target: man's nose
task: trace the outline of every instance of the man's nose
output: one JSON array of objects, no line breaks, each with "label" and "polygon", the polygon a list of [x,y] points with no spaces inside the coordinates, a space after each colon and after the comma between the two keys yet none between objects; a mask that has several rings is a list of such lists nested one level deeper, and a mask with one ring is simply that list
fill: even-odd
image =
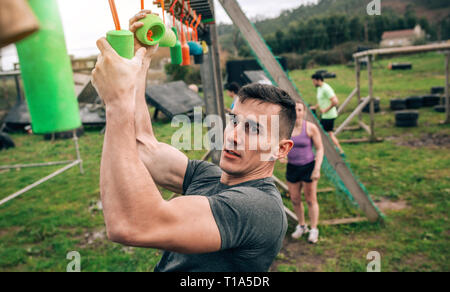
[{"label": "man's nose", "polygon": [[242,127],[240,123],[239,125],[233,128],[232,131],[229,132],[227,136],[227,141],[229,145],[237,146],[242,144],[243,134]]}]

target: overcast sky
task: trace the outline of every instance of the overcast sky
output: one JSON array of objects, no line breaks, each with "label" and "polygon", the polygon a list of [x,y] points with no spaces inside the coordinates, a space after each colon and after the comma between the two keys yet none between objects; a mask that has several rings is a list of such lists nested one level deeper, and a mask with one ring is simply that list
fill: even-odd
[{"label": "overcast sky", "polygon": [[[93,55],[97,53],[95,43],[98,38],[105,35],[108,30],[114,29],[114,25],[112,19],[107,0],[58,0],[59,6],[64,28],[67,46],[70,54],[81,57]],[[249,18],[257,17],[275,17],[285,10],[295,8],[304,3],[317,2],[317,0],[237,0]],[[121,24],[123,28],[128,28],[128,19],[140,9],[140,1],[134,0],[116,0],[116,4]],[[4,70],[8,70],[12,69],[12,63],[17,62],[16,52],[14,46],[10,46],[2,50],[2,61]],[[216,17],[218,23],[231,23],[231,21],[217,0],[215,0],[216,4]],[[155,10],[160,13],[162,11],[153,5],[153,0],[146,0],[146,8]],[[131,5],[134,1],[136,5]]]}]

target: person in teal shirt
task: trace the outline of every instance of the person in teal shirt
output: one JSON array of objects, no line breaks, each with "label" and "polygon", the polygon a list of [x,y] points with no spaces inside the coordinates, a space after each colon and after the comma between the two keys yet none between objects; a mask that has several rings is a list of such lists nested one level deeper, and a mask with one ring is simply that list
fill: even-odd
[{"label": "person in teal shirt", "polygon": [[343,156],[344,152],[337,138],[334,133],[334,123],[338,116],[337,107],[339,103],[338,99],[334,91],[330,85],[324,82],[324,77],[320,74],[314,74],[312,77],[313,84],[317,89],[317,98],[318,104],[310,108],[313,110],[320,111],[321,115],[321,124],[324,129],[329,135],[333,142],[342,154]]}]

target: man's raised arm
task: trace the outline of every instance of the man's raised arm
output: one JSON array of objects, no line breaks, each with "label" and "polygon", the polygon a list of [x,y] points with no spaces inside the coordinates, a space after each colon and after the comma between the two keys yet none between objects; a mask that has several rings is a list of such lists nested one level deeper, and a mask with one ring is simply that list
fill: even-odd
[{"label": "man's raised arm", "polygon": [[137,51],[136,56],[133,60],[122,59],[111,47],[103,37],[97,44],[101,52],[92,76],[93,84],[106,106],[107,123],[102,156],[100,175],[100,182],[101,194],[108,237],[113,241],[131,246],[150,247],[185,253],[201,253],[219,251],[221,242],[220,234],[216,224],[207,198],[195,196],[184,197],[175,199],[169,202],[164,201],[154,181],[139,157],[136,144],[135,109],[137,82],[146,50],[143,48]]},{"label": "man's raised arm", "polygon": [[[145,97],[146,83],[146,78],[148,70],[150,66],[152,56],[158,47],[147,47],[147,53],[144,59],[141,72],[138,77],[138,82],[136,92],[136,98],[135,121],[137,145],[140,159],[144,164],[156,183],[157,184],[167,189],[181,194],[183,190],[182,187],[186,170],[188,163],[188,158],[182,152],[167,144],[159,142],[155,136],[152,128],[151,119]],[[150,13],[150,11],[145,10],[130,19],[130,31],[134,32],[144,24],[138,21]],[[142,46],[136,38],[135,41],[135,49],[137,50]]]},{"label": "man's raised arm", "polygon": [[[136,78],[141,66],[144,50],[140,50],[132,61],[121,58],[116,54],[104,38],[98,41],[97,45],[101,52],[92,75],[93,84],[106,106],[106,115],[107,121],[102,156],[100,174],[100,186],[105,219],[108,235],[113,241],[126,237],[133,220],[129,215],[133,214],[137,217],[151,208],[156,211],[164,202],[154,182],[137,155],[134,115],[135,109],[134,99],[136,88]],[[148,223],[155,220],[150,212],[147,216]]]}]

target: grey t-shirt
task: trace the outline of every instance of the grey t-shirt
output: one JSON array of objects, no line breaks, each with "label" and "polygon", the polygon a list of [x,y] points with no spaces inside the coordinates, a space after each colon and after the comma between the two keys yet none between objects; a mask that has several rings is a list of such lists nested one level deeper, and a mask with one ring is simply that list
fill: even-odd
[{"label": "grey t-shirt", "polygon": [[183,185],[183,195],[199,195],[208,197],[212,212],[221,235],[221,250],[213,253],[187,255],[173,252],[165,252],[161,260],[155,268],[155,272],[267,272],[281,248],[283,239],[287,229],[287,220],[283,208],[281,196],[272,179],[268,178],[245,182],[238,185],[230,186],[225,185],[220,182],[222,171],[219,167],[211,163],[202,161],[189,161]]}]

